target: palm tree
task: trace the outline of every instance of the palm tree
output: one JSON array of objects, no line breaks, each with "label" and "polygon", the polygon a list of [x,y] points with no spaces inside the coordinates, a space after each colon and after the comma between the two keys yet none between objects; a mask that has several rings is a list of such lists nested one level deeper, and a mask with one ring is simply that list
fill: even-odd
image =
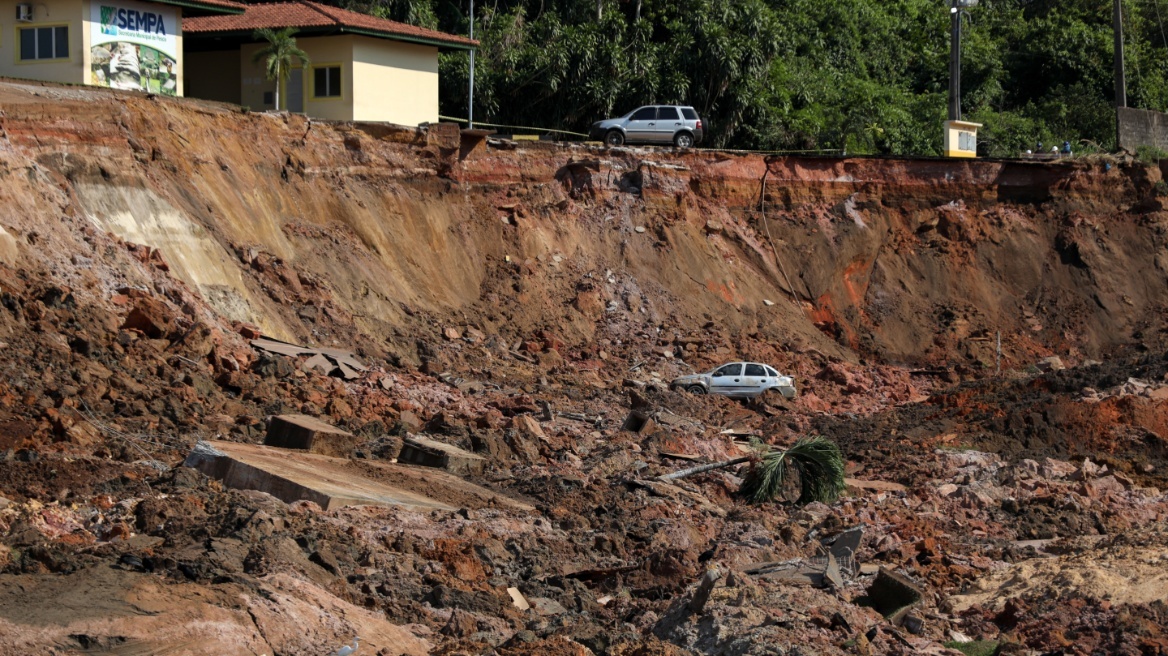
[{"label": "palm tree", "polygon": [[289,76],[296,59],[305,67],[311,65],[308,55],[296,45],[295,35],[298,30],[289,27],[276,30],[269,28],[262,28],[254,31],[254,38],[266,40],[269,44],[257,52],[253,58],[254,63],[263,62],[267,79],[276,81],[275,100],[275,109],[280,110],[280,90],[281,82]]},{"label": "palm tree", "polygon": [[835,443],[820,436],[800,439],[788,449],[773,450],[767,445],[755,443],[755,455],[702,465],[661,476],[662,480],[673,480],[695,474],[745,463],[752,463],[739,490],[740,495],[755,503],[771,501],[782,497],[793,476],[797,472],[800,494],[795,504],[802,505],[815,501],[829,503],[835,501],[845,489],[844,474],[844,459],[839,448]]}]

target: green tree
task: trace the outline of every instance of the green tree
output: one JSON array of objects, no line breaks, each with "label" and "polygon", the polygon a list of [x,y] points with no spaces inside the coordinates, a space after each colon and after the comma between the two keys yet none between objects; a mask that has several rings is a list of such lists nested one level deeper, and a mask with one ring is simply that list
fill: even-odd
[{"label": "green tree", "polygon": [[255,31],[254,38],[266,40],[268,44],[254,55],[253,61],[257,63],[263,63],[267,79],[276,81],[275,100],[275,109],[280,110],[280,97],[281,83],[288,78],[292,69],[297,61],[304,67],[310,66],[310,61],[308,55],[296,45],[296,40],[294,36],[298,31],[294,28],[285,28],[278,30],[263,28]]},{"label": "green tree", "polygon": [[[698,108],[707,130],[706,145],[769,150],[842,150],[858,154],[939,155],[948,94],[949,10],[941,0],[692,0],[686,3],[647,0],[483,0],[476,3],[475,33],[482,43],[476,58],[475,117],[488,122],[586,131],[591,123],[650,103],[684,103]],[[1049,145],[1087,141],[1114,148],[1111,3],[1098,0],[984,0],[970,12],[964,31],[962,92],[964,115],[983,124],[980,149],[992,156],[1016,155],[1040,140]],[[1123,0],[1130,106],[1168,111],[1168,0]],[[457,34],[467,34],[469,0],[330,0],[380,15]],[[442,115],[465,117],[469,71],[465,52],[440,54],[440,106]]]}]

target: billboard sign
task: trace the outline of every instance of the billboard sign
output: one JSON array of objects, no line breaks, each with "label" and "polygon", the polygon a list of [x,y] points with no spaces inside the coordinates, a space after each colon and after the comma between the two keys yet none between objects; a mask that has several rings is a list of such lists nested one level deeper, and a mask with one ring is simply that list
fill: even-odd
[{"label": "billboard sign", "polygon": [[169,6],[124,1],[90,0],[91,83],[98,86],[144,91],[176,96],[179,54],[178,37],[180,30],[180,17],[177,9]]}]

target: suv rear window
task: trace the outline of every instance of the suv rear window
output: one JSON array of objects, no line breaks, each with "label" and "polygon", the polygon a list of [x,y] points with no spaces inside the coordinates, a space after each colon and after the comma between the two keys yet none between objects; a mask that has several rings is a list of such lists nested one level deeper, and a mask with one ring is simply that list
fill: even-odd
[{"label": "suv rear window", "polygon": [[683,115],[686,120],[697,120],[698,116],[695,110],[690,108],[682,108],[681,111]]},{"label": "suv rear window", "polygon": [[747,364],[745,374],[746,376],[761,377],[766,377],[766,373],[763,366],[758,364]]},{"label": "suv rear window", "polygon": [[677,108],[671,107],[660,107],[658,113],[658,120],[672,120],[674,121],[678,120],[678,112]]}]

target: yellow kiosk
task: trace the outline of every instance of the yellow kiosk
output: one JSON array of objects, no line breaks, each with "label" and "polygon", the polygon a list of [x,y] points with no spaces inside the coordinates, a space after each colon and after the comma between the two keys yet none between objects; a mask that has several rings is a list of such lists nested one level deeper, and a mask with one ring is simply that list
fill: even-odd
[{"label": "yellow kiosk", "polygon": [[977,132],[982,124],[968,122],[960,120],[950,120],[945,122],[944,153],[945,157],[970,158],[976,157],[977,139]]}]

